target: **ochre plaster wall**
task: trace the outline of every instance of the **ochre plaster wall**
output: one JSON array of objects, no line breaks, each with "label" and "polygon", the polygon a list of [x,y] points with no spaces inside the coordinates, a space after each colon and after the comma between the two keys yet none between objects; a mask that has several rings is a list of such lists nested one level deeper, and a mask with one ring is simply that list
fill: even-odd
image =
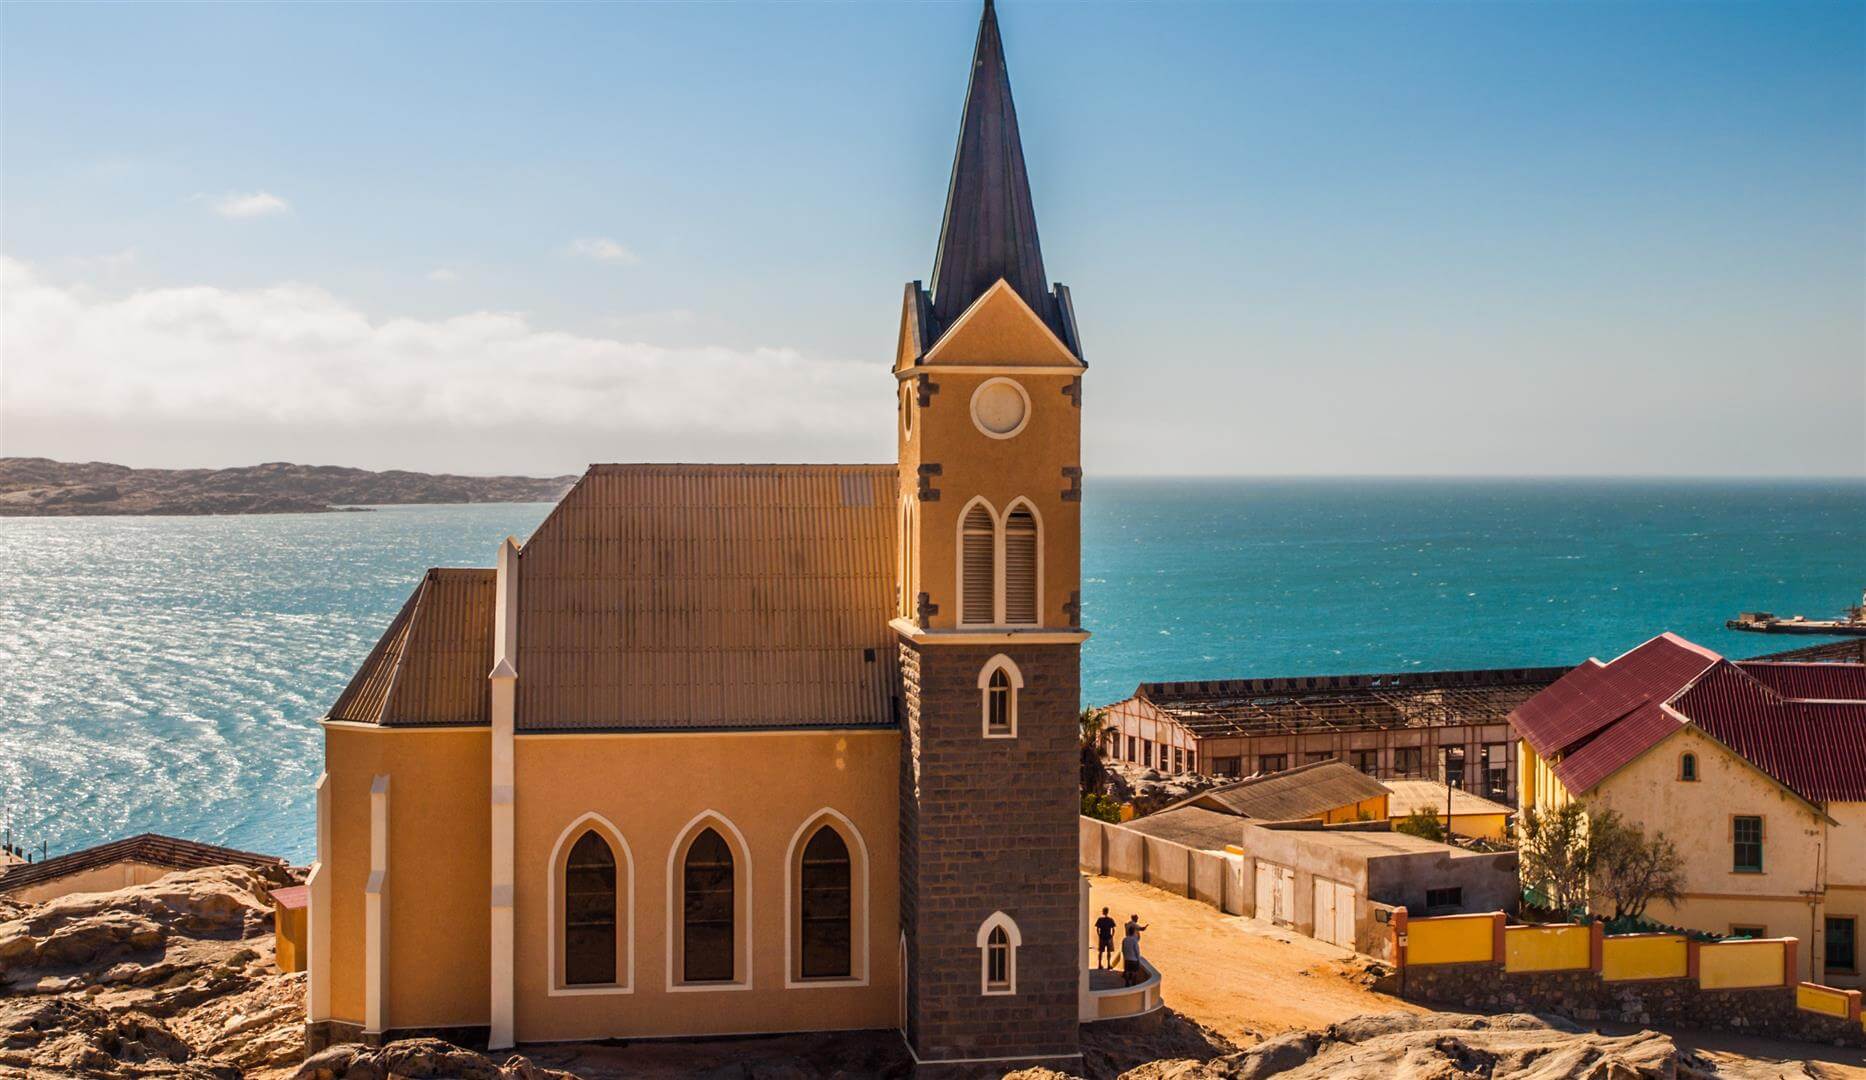
[{"label": "ochre plaster wall", "polygon": [[[1662,832],[1677,845],[1685,871],[1684,899],[1677,906],[1655,903],[1648,914],[1661,921],[1718,934],[1728,934],[1734,926],[1761,926],[1769,936],[1792,936],[1812,942],[1815,910],[1808,897],[1821,889],[1820,849],[1825,826],[1807,807],[1734,754],[1691,727],[1683,727],[1601,784],[1589,798],[1590,807],[1612,808],[1651,835]],[[1764,819],[1763,872],[1754,873],[1734,871],[1732,818],[1739,815],[1758,815]],[[1698,781],[1680,781],[1680,756],[1687,751],[1696,754]],[[1810,977],[1809,949],[1803,947],[1798,956],[1801,978]]]},{"label": "ochre plaster wall", "polygon": [[1849,988],[1866,987],[1862,972],[1866,967],[1866,802],[1828,803],[1827,810],[1835,824],[1828,825],[1826,835],[1827,881],[1820,929],[1824,932],[1826,917],[1854,919],[1855,954],[1853,971],[1824,967],[1825,945],[1824,936],[1807,949],[1817,967],[1816,980],[1827,985]]},{"label": "ochre plaster wall", "polygon": [[[920,464],[939,464],[942,473],[930,479],[938,500],[916,499],[917,528],[915,582],[940,609],[930,620],[933,629],[958,627],[957,550],[961,517],[973,496],[984,496],[1001,518],[1018,496],[1029,500],[1041,522],[1042,593],[1038,624],[1055,628],[1073,624],[1064,607],[1079,588],[1080,502],[1062,499],[1070,484],[1060,469],[1080,465],[1080,410],[1064,392],[1079,375],[987,370],[976,373],[946,367],[925,376],[938,386],[925,407],[914,403],[910,437],[897,422],[903,498],[915,498]],[[942,354],[965,357],[967,362],[1031,366],[1060,366],[1067,358],[1041,346],[1041,329],[1007,290],[982,301],[993,318],[973,320],[949,333],[939,346]],[[987,436],[972,422],[971,397],[982,384],[995,377],[1009,377],[1021,385],[1031,401],[1026,425],[1014,437],[1002,439]],[[909,378],[910,399],[917,382]]]},{"label": "ochre plaster wall", "polygon": [[[899,1022],[897,816],[899,733],[891,731],[860,731],[529,736],[516,740],[516,1037],[524,1041],[896,1027]],[[569,825],[593,811],[619,829],[634,864],[632,992],[552,996],[547,985],[550,853]],[[707,810],[722,816],[741,832],[750,855],[752,925],[749,989],[669,990],[668,888],[670,852],[691,820]],[[786,860],[794,834],[826,807],[853,821],[867,849],[868,984],[786,987]]]},{"label": "ochre plaster wall", "polygon": [[371,730],[326,726],[326,768],[331,786],[331,1006],[333,1019],[360,1024],[364,1017],[364,891],[370,867],[370,787],[375,775],[389,774],[389,955],[385,1025],[393,1029],[486,1025],[489,1016],[490,734],[485,730]]}]

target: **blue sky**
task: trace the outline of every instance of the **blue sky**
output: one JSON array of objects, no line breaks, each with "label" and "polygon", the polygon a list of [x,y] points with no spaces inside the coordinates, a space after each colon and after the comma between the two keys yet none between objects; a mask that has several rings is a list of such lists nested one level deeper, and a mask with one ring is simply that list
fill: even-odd
[{"label": "blue sky", "polygon": [[[481,472],[569,472],[592,460],[890,460],[893,450],[890,362],[902,282],[929,274],[977,16],[971,4],[652,4],[601,6],[4,5],[0,14],[0,452],[175,466],[288,460]],[[1073,287],[1089,362],[1086,467],[1103,473],[1866,474],[1866,4],[1068,4],[1007,1],[1000,11],[1050,275]]]}]

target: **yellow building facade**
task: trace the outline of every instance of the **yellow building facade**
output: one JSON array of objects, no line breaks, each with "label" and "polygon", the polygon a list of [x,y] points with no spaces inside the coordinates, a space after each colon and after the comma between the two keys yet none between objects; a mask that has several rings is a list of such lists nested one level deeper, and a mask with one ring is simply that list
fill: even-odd
[{"label": "yellow building facade", "polygon": [[[1520,710],[1522,807],[1548,814],[1578,797],[1591,812],[1613,810],[1650,836],[1661,833],[1678,847],[1686,884],[1679,904],[1654,903],[1648,914],[1664,922],[1721,935],[1798,938],[1799,978],[1842,988],[1862,987],[1859,931],[1866,916],[1866,794],[1859,761],[1866,746],[1866,703],[1848,697],[1866,692],[1866,670],[1857,665],[1795,665],[1729,661],[1667,634],[1606,665],[1592,660]],[[1612,718],[1590,727],[1586,713]]]},{"label": "yellow building facade", "polygon": [[309,880],[309,1046],[428,1032],[494,1048],[539,1041],[898,1029],[920,1065],[1072,1062],[1087,990],[1076,852],[1079,569],[1081,362],[1069,293],[1044,275],[995,13],[985,6],[931,288],[910,283],[890,374],[877,372],[877,412],[898,428],[899,462],[885,465],[594,465],[525,541],[504,541],[491,568],[429,570],[324,720],[325,770],[317,785],[317,855]]}]

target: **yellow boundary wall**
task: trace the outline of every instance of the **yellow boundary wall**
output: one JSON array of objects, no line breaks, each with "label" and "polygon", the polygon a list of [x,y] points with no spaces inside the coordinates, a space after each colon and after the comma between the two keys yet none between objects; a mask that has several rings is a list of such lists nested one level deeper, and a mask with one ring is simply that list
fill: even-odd
[{"label": "yellow boundary wall", "polygon": [[1505,933],[1505,970],[1515,972],[1587,970],[1592,968],[1591,943],[1592,935],[1588,927],[1579,925],[1560,925],[1550,926],[1521,925],[1507,927]]},{"label": "yellow boundary wall", "polygon": [[[1603,941],[1600,974],[1605,981],[1627,981],[1681,978],[1690,977],[1689,948],[1685,935],[1665,934],[1634,934],[1605,937]],[[1776,985],[1781,983],[1779,968],[1775,976]]]},{"label": "yellow boundary wall", "polygon": [[1392,929],[1401,947],[1394,952],[1402,967],[1483,963],[1496,964],[1506,973],[1592,971],[1604,982],[1687,979],[1705,990],[1795,988],[1797,1009],[1865,1027],[1860,992],[1794,981],[1798,938],[1744,939],[1699,943],[1674,933],[1603,936],[1601,924],[1508,925],[1502,912],[1411,918],[1403,909],[1394,913]]}]

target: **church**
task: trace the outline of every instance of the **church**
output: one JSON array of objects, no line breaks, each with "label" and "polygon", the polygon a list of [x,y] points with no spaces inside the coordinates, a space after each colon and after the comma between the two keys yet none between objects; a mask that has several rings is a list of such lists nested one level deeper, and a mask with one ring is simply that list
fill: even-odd
[{"label": "church", "polygon": [[1076,866],[1079,677],[1082,354],[1069,290],[1047,280],[996,17],[988,0],[982,15],[932,276],[905,286],[889,391],[877,364],[876,408],[893,408],[898,461],[874,465],[594,464],[523,543],[506,539],[485,568],[428,570],[323,720],[326,770],[316,784],[316,857],[309,883],[308,1046],[430,1033],[500,1049],[524,1042],[898,1029],[919,1065],[1061,1062],[1078,1056],[1078,1024],[1087,997],[1084,885]]}]

